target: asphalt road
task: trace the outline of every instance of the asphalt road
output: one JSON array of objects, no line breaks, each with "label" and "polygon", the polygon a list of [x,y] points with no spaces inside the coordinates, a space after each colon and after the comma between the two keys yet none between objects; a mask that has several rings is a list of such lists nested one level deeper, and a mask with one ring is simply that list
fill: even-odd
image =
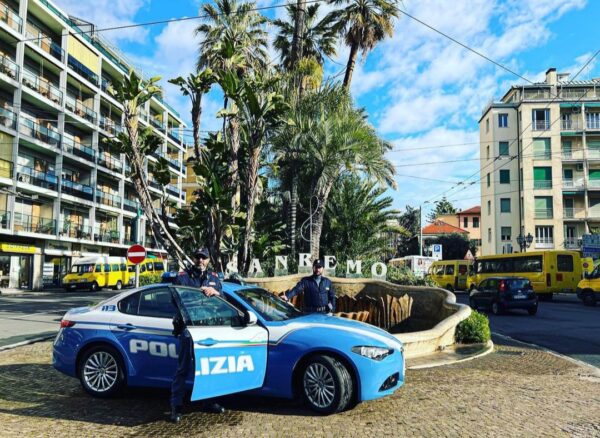
[{"label": "asphalt road", "polygon": [[[537,314],[531,317],[525,310],[512,310],[508,313],[503,315],[494,315],[488,312],[491,330],[518,340],[539,345],[554,351],[591,364],[600,368],[600,306],[592,307],[586,307],[574,295],[566,294],[557,294],[551,302],[540,302]],[[464,304],[468,304],[468,294],[457,292],[457,301]]]},{"label": "asphalt road", "polygon": [[101,301],[117,293],[112,290],[104,290],[96,293],[88,292],[61,292],[55,293],[33,292],[16,295],[0,295],[0,348],[42,336],[51,336],[58,331],[61,318],[68,309],[87,305]]}]

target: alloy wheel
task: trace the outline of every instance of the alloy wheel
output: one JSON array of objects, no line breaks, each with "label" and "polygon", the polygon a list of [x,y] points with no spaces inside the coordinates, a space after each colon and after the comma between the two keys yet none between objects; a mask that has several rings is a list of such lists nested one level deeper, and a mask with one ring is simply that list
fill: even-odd
[{"label": "alloy wheel", "polygon": [[333,376],[329,370],[322,363],[311,363],[305,371],[303,381],[305,394],[312,404],[321,408],[326,408],[334,401],[335,393],[335,384]]},{"label": "alloy wheel", "polygon": [[83,372],[86,384],[93,390],[99,392],[104,392],[110,390],[114,385],[117,380],[119,371],[117,363],[114,357],[106,351],[98,351],[90,356],[86,361]]}]

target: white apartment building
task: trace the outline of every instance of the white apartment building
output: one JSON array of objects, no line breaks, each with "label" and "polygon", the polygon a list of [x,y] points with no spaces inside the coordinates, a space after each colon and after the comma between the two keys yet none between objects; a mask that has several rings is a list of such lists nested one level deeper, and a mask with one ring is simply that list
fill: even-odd
[{"label": "white apartment building", "polygon": [[569,74],[561,74],[551,67],[546,73],[546,81],[530,85],[512,86],[498,103],[489,103],[480,119],[481,223],[482,255],[521,251],[517,238],[531,234],[533,238],[530,249],[579,249],[583,233],[600,233],[600,79],[569,81]]},{"label": "white apartment building", "polygon": [[[123,256],[131,243],[140,243],[156,253],[160,253],[140,213],[136,193],[128,176],[129,166],[124,157],[106,149],[102,140],[122,131],[122,107],[115,98],[113,85],[133,67],[120,52],[95,33],[93,25],[71,17],[48,0],[0,0],[0,287],[35,289],[50,285],[59,286],[74,257],[102,254]],[[160,98],[152,98],[140,112],[141,124],[152,127],[163,142],[160,150],[149,161],[160,155],[168,159],[172,179],[166,190],[171,201],[178,206],[185,204],[185,194],[180,188],[186,173],[183,158],[185,147],[182,137],[184,125],[179,114]],[[158,199],[163,190],[149,174],[151,189]]]}]

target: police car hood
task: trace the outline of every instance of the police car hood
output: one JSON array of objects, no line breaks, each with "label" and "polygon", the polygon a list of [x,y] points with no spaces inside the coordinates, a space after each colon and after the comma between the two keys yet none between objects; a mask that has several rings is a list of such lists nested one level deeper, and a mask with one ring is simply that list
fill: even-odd
[{"label": "police car hood", "polygon": [[[336,329],[353,333],[377,339],[393,348],[397,348],[402,345],[401,341],[386,331],[370,324],[365,323],[349,319],[317,313],[314,313],[291,319],[284,323],[288,328],[315,327]],[[271,326],[269,330],[271,333]]]}]

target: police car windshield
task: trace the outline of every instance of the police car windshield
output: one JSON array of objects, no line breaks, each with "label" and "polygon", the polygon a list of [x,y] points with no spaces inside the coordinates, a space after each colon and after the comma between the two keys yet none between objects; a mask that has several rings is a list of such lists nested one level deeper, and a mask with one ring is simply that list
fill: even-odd
[{"label": "police car windshield", "polygon": [[302,316],[302,312],[284,301],[278,298],[273,294],[262,289],[255,288],[257,289],[245,289],[237,291],[238,296],[266,320],[271,321],[282,321]]}]

